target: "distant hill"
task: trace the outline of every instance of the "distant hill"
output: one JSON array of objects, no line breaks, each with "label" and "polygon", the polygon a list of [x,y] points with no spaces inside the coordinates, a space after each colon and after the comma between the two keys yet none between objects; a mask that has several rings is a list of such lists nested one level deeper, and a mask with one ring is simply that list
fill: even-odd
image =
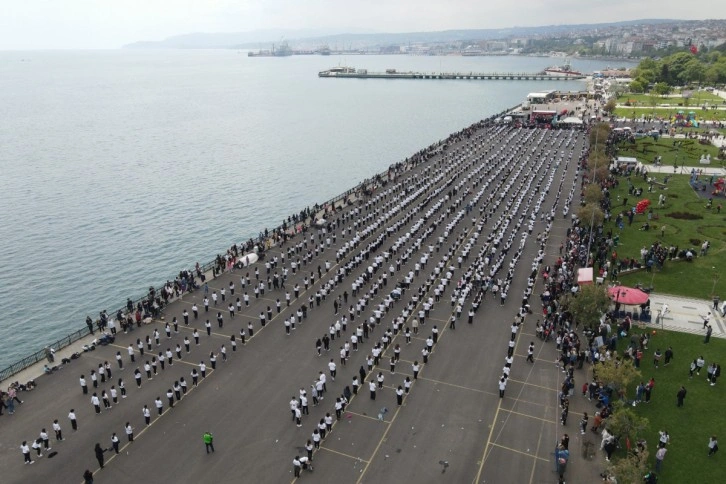
[{"label": "distant hill", "polygon": [[270,46],[268,45],[285,39],[294,47],[317,46],[322,44],[359,47],[385,44],[418,43],[432,43],[498,39],[512,37],[571,32],[601,28],[645,24],[658,24],[680,22],[672,19],[643,19],[618,22],[594,24],[553,25],[530,27],[515,27],[499,29],[469,29],[428,32],[382,33],[369,30],[352,31],[339,31],[320,29],[275,29],[230,33],[193,33],[173,36],[160,41],[141,41],[126,45],[123,48],[152,48],[159,49],[170,48],[177,49],[236,48],[251,49]]},{"label": "distant hill", "polygon": [[[226,33],[192,33],[173,36],[160,41],[140,41],[125,45],[123,48],[160,48],[187,49],[234,48],[240,45],[252,45],[267,44],[284,40],[314,38],[343,34],[341,30],[323,29],[267,29],[244,32]],[[355,34],[375,34],[373,30],[360,30]]]}]

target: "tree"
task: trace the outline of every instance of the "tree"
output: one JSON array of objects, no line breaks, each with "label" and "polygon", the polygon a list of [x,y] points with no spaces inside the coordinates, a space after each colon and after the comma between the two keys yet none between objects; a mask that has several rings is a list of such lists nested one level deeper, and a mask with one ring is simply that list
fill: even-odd
[{"label": "tree", "polygon": [[659,96],[664,96],[670,93],[671,89],[669,85],[667,83],[663,82],[659,82],[654,85],[654,90]]},{"label": "tree", "polygon": [[642,482],[645,475],[649,472],[648,459],[648,450],[643,450],[636,454],[630,452],[625,458],[613,459],[608,467],[608,472],[616,477],[618,483],[635,483]]},{"label": "tree", "polygon": [[587,186],[584,191],[585,193],[585,200],[587,204],[593,203],[591,204],[599,205],[604,197],[601,187],[597,184],[593,183]]},{"label": "tree", "polygon": [[640,93],[644,92],[646,84],[639,79],[632,80],[629,86],[631,92],[636,93]]},{"label": "tree", "polygon": [[612,388],[616,391],[625,390],[628,384],[637,379],[640,379],[642,376],[639,370],[633,364],[631,360],[624,360],[610,359],[598,364],[593,368],[597,380]]},{"label": "tree", "polygon": [[617,104],[616,100],[612,97],[605,105],[602,109],[603,109],[603,111],[609,114],[612,114],[616,108]]},{"label": "tree", "polygon": [[599,123],[591,128],[589,140],[590,140],[590,146],[600,150],[604,151],[605,143],[610,133],[610,126],[606,123]]},{"label": "tree", "polygon": [[575,322],[588,326],[598,322],[601,316],[608,308],[610,304],[610,300],[604,287],[600,285],[583,285],[578,292],[576,296],[566,295],[560,298],[560,302],[564,308],[572,314]]},{"label": "tree", "polygon": [[684,83],[693,82],[700,82],[704,78],[706,71],[704,65],[694,58],[686,64],[681,72],[680,78]]},{"label": "tree", "polygon": [[597,204],[588,203],[580,208],[577,215],[580,221],[583,225],[588,227],[592,226],[594,228],[599,226],[603,224],[604,219],[604,215],[602,211]]}]

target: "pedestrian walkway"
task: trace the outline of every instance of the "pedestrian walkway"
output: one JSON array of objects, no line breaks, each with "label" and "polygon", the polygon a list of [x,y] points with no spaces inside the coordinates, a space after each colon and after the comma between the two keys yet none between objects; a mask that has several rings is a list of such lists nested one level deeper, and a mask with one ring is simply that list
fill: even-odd
[{"label": "pedestrian walkway", "polygon": [[[552,482],[551,449],[557,437],[550,396],[553,389],[529,378],[523,361],[515,364],[506,397],[499,399],[497,383],[509,339],[508,323],[519,308],[532,262],[539,255],[535,238],[550,222],[534,217],[528,238],[525,219],[537,199],[543,213],[559,213],[565,197],[556,202],[557,182],[565,176],[565,191],[571,187],[578,155],[584,150],[585,135],[580,132],[478,126],[448,141],[446,152],[435,152],[406,175],[393,193],[379,187],[377,194],[330,217],[339,237],[300,267],[306,253],[321,247],[322,229],[311,228],[282,247],[272,247],[257,267],[265,278],[265,261],[288,254],[284,268],[295,258],[298,269],[286,282],[288,288],[302,286],[287,308],[284,289],[269,289],[232,317],[224,310],[224,327],[217,325],[214,308],[166,335],[163,326],[204,297],[201,289],[183,296],[162,309],[164,318],[125,334],[119,332],[114,343],[84,354],[50,376],[39,376],[37,389],[25,395],[13,416],[3,416],[0,460],[7,482],[40,482],[52,475],[61,482],[76,482],[87,467],[108,481],[220,482],[239,475],[258,482],[288,482],[293,479],[292,460],[309,437],[314,423],[331,410],[336,397],[365,363],[370,342],[338,368],[338,379],[327,383],[331,395],[302,417],[304,430],[291,423],[287,404],[300,388],[308,388],[329,360],[318,357],[313,343],[340,318],[332,304],[364,273],[381,274],[378,258],[404,258],[395,276],[374,291],[375,276],[368,278],[358,297],[370,297],[370,307],[356,314],[343,339],[387,299],[396,282],[410,276],[410,290],[391,304],[395,314],[411,303],[407,324],[416,318],[421,305],[412,301],[428,292],[426,280],[440,280],[442,267],[425,267],[428,256],[433,264],[471,244],[471,257],[496,242],[494,253],[502,278],[510,266],[514,272],[508,301],[487,298],[471,326],[460,320],[456,330],[445,329],[455,309],[448,301],[436,305],[409,347],[399,332],[394,343],[404,347],[395,373],[384,364],[369,371],[361,383],[364,390],[373,372],[385,374],[385,384],[375,399],[356,397],[315,456],[316,482],[389,482],[407,479],[418,482],[432,482],[444,469],[451,482]],[[97,414],[79,386],[79,377],[106,360],[112,363],[114,378],[98,385],[101,392],[124,377],[129,396]],[[52,446],[57,455],[24,468],[19,445],[59,418],[66,440]],[[195,326],[201,334],[199,346],[193,343],[157,374],[134,385],[133,370],[153,354],[182,343]],[[93,451],[96,441],[108,448],[112,431],[122,436],[128,421],[136,430],[133,443],[125,441],[118,454],[106,454],[104,471],[98,470]],[[124,350],[156,329],[162,334],[143,359],[135,348],[136,361],[132,363]],[[208,280],[210,293],[238,283],[248,270],[236,270]],[[439,339],[415,378],[414,361],[422,362],[422,347],[433,323],[440,327]],[[227,346],[227,358],[218,358],[194,387],[190,375],[223,346]],[[168,391],[183,375],[190,384],[189,391],[170,408]],[[282,324],[306,304],[308,315],[288,337]],[[393,387],[402,383],[407,375],[416,381],[400,407]],[[453,265],[451,286],[470,284],[458,279],[477,260]],[[244,345],[238,338],[237,352],[231,349],[230,337],[251,326],[254,330]],[[511,415],[504,433],[496,432],[498,406]],[[215,453],[207,455],[200,437],[207,430],[214,434]],[[78,417],[78,432],[69,432],[67,415],[72,407]],[[463,210],[480,200],[489,217]],[[387,315],[375,331],[377,339],[394,316]],[[518,162],[517,146],[531,157],[530,163]],[[124,358],[124,370],[114,365],[117,350]],[[272,306],[265,328],[258,316]],[[551,236],[562,236],[563,227],[556,223]],[[147,424],[141,409],[146,405],[152,409]],[[208,334],[203,328],[206,316],[214,323]],[[326,287],[333,288],[318,302],[315,297]],[[529,407],[525,400],[544,401],[543,406]],[[284,301],[280,312],[274,312],[277,297]],[[582,474],[582,482],[592,482],[592,475]],[[82,342],[64,351],[78,351]],[[157,416],[156,399],[163,405]],[[17,374],[20,381],[33,374]]]},{"label": "pedestrian walkway", "polygon": [[[726,338],[726,319],[722,315],[721,311],[713,308],[713,301],[709,300],[689,298],[677,296],[652,293],[650,298],[653,317],[649,326],[658,327],[668,330],[700,335],[706,335],[703,328],[704,318],[711,312],[712,337]],[[663,306],[667,306],[666,314],[662,314]]]}]

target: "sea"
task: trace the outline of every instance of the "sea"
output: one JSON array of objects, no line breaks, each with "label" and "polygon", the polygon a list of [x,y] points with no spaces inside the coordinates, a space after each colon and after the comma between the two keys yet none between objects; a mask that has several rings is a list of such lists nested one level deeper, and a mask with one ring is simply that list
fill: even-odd
[{"label": "sea", "polygon": [[[502,57],[353,56],[248,57],[245,51],[227,50],[0,51],[0,193],[3,208],[0,212],[0,270],[4,278],[0,309],[0,369],[81,328],[87,315],[95,318],[101,310],[116,311],[129,298],[136,299],[184,269],[207,262],[230,246],[281,224],[288,215],[331,198],[453,132],[523,101],[529,92],[551,89],[581,90],[584,82],[336,79],[318,78],[317,72],[337,66],[382,70],[437,72],[537,72],[563,59],[509,56]],[[584,72],[605,69],[605,61],[573,61],[573,68]],[[618,61],[613,67],[633,65]]]}]

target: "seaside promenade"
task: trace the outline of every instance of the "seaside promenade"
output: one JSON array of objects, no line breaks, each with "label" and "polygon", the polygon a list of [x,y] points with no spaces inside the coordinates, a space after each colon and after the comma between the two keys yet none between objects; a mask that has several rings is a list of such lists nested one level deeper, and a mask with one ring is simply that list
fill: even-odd
[{"label": "seaside promenade", "polygon": [[[284,290],[268,290],[256,300],[249,286],[250,304],[231,318],[226,305],[241,295],[240,278],[249,273],[254,284],[254,267],[266,278],[265,262],[286,254],[285,266],[290,267],[289,247],[308,242],[295,259],[327,237],[315,229],[267,252],[263,262],[208,280],[210,294],[234,283],[237,291],[204,313],[201,290],[183,296],[164,309],[164,318],[125,334],[119,332],[114,343],[84,354],[52,375],[37,377],[38,389],[19,395],[25,402],[0,420],[0,462],[4,482],[81,482],[84,469],[95,471],[94,482],[294,482],[292,457],[306,455],[304,447],[318,421],[330,412],[335,424],[314,455],[314,473],[303,472],[300,481],[331,482],[557,482],[553,454],[556,443],[566,430],[571,436],[567,482],[594,482],[604,466],[600,455],[594,462],[581,458],[577,419],[591,407],[585,399],[572,399],[570,428],[560,427],[557,394],[562,377],[554,363],[558,350],[533,336],[539,303],[533,297],[534,314],[528,315],[518,337],[512,369],[504,398],[499,398],[497,383],[504,364],[512,321],[519,308],[539,247],[534,237],[546,230],[547,221],[537,217],[515,264],[508,299],[502,304],[488,293],[469,325],[466,316],[472,300],[466,300],[455,330],[448,325],[457,308],[450,302],[451,292],[479,251],[491,245],[488,239],[498,221],[508,222],[508,208],[492,202],[531,195],[521,188],[528,178],[552,176],[539,211],[555,213],[545,251],[545,263],[554,258],[570,221],[561,215],[567,191],[576,184],[575,169],[586,139],[581,133],[491,127],[479,128],[452,140],[446,150],[402,173],[370,198],[330,216],[337,239],[285,281],[288,292],[298,283],[301,291],[287,308]],[[424,301],[412,299],[431,277],[435,288],[448,267],[454,270],[445,292],[407,345],[403,333],[394,335],[379,364],[370,371],[338,421],[335,416],[334,401],[352,381],[386,328],[411,303],[404,326],[412,326]],[[126,347],[156,330],[160,332],[160,345],[152,342],[153,354],[181,345],[185,336],[191,340],[190,350],[149,381],[144,373],[140,389],[135,384],[132,371],[150,357],[135,352],[136,363],[130,363]],[[427,253],[429,266],[421,269],[369,336],[343,365],[339,357],[339,347],[409,273]],[[112,364],[113,377],[97,389],[107,391],[123,377],[129,397],[96,415],[78,380],[106,360]],[[359,291],[371,295],[367,306],[319,358],[314,343],[355,304],[351,284],[384,252],[389,255]],[[36,438],[43,427],[51,434],[53,458],[47,452],[31,466],[23,465],[19,444]],[[311,408],[299,428],[292,422],[288,403],[301,387],[307,390]],[[100,470],[92,451],[96,442],[109,449],[112,431],[121,439],[120,455],[107,450],[104,470]],[[346,265],[350,270],[319,305],[308,301]],[[165,394],[181,376],[189,383],[189,392],[170,409]],[[690,303],[677,308],[669,301],[672,310],[665,322],[666,330],[690,319]],[[326,397],[313,408],[310,387],[322,371],[328,376]],[[305,304],[309,306],[307,317],[287,336],[283,322]],[[526,174],[528,154],[532,159],[563,160],[548,170]],[[336,252],[354,240],[354,222],[371,229],[336,263]],[[438,339],[426,365],[421,352],[434,324],[439,328]],[[374,294],[375,281],[404,253],[410,254]],[[208,375],[193,388],[190,373],[204,360]],[[395,390],[407,376],[414,382],[399,407]],[[206,454],[201,437],[206,430],[214,434],[215,454]],[[386,380],[372,401],[368,385],[381,372]],[[12,377],[21,383],[38,374],[38,365]],[[55,443],[51,426],[58,418],[66,440]],[[166,338],[164,324],[178,318],[180,331]],[[525,363],[529,341],[536,341],[535,364]],[[79,431],[73,432],[66,416],[73,407],[78,417]],[[402,347],[394,373],[388,365],[396,343]],[[123,428],[127,421],[134,427],[135,442],[128,444]],[[238,331],[254,326],[254,334],[243,346]],[[208,357],[224,346],[227,362],[219,354],[214,371]],[[335,314],[334,301],[346,292],[350,300]],[[337,365],[337,378],[331,382],[327,364],[332,357]],[[273,317],[261,328],[258,317],[270,307]],[[527,226],[507,229],[518,243]],[[152,412],[150,425],[145,425],[141,410],[147,404]],[[447,254],[443,272],[432,275],[434,266]],[[158,395],[165,404],[159,416],[153,404]],[[303,278],[313,272],[316,280],[305,290]],[[503,258],[502,278],[515,250]],[[56,362],[85,341],[56,354]],[[115,356],[120,350],[125,368],[119,371]],[[193,344],[192,328],[200,332],[200,345]],[[192,304],[201,308],[198,320],[191,317]],[[189,311],[190,326],[183,325],[182,311]],[[457,263],[467,245],[472,256]],[[587,368],[576,372],[580,381],[587,380]],[[416,380],[413,373],[414,360],[422,365]],[[368,246],[370,250],[353,266],[349,265]],[[229,336],[237,335],[237,350],[233,352]],[[526,204],[518,210],[528,215],[535,208]],[[213,326],[208,337],[203,322],[208,318]],[[217,326],[217,310],[223,313],[224,326]],[[503,163],[511,154],[520,165]],[[460,214],[470,202],[472,213]],[[480,172],[489,162],[492,171]],[[426,230],[425,241],[416,243]],[[389,248],[401,242],[395,253]]]}]

